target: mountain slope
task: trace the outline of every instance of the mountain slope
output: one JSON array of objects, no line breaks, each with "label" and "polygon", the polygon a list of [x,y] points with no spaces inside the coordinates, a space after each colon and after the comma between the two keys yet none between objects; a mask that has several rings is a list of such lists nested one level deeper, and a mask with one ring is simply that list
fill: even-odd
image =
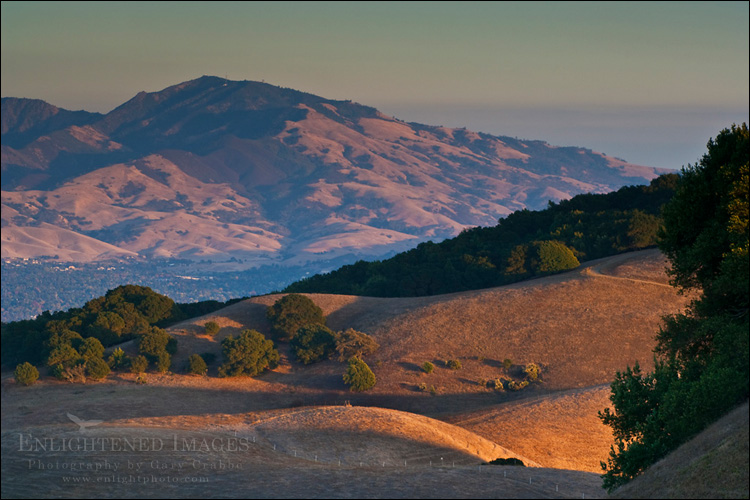
[{"label": "mountain slope", "polygon": [[[328,259],[347,254],[378,255],[415,246],[420,241],[454,236],[467,227],[494,224],[498,218],[522,208],[540,209],[549,200],[563,199],[582,192],[608,192],[623,185],[646,183],[658,174],[655,169],[635,165],[581,148],[551,146],[545,143],[404,122],[350,101],[336,101],[263,83],[204,77],[152,93],[141,93],[105,115],[68,112],[38,101],[3,98],[2,175],[2,227],[31,227],[44,222],[97,239],[128,253],[197,259],[248,259],[250,263],[303,263],[307,260]],[[52,254],[45,245],[24,248],[26,258]],[[74,258],[71,252],[60,249],[61,258]],[[95,253],[81,260],[98,259]]]}]

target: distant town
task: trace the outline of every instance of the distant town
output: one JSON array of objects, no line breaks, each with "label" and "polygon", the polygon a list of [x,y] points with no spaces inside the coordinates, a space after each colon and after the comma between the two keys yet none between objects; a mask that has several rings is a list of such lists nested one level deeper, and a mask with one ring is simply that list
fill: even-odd
[{"label": "distant town", "polygon": [[7,322],[33,318],[45,311],[53,312],[83,305],[88,301],[124,284],[134,284],[151,287],[155,291],[173,298],[176,302],[196,302],[206,300],[226,301],[232,298],[246,297],[268,293],[279,289],[307,275],[325,270],[326,264],[316,263],[315,267],[301,266],[288,267],[278,266],[267,266],[239,271],[212,272],[212,263],[208,261],[196,262],[187,260],[167,259],[140,260],[132,259],[85,263],[61,262],[46,258],[6,259],[1,261],[2,283],[2,321]]}]

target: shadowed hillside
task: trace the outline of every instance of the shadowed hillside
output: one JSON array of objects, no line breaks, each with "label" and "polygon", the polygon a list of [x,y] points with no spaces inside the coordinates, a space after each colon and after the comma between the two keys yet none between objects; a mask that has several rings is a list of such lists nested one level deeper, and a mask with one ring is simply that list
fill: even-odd
[{"label": "shadowed hillside", "polygon": [[748,498],[749,490],[749,473],[748,402],[721,418],[695,437],[646,470],[640,477],[614,491],[612,498]]}]

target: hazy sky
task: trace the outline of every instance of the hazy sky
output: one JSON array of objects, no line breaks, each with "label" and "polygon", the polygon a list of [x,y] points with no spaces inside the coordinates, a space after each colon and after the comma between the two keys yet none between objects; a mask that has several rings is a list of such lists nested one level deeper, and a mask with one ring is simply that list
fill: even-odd
[{"label": "hazy sky", "polygon": [[645,165],[677,168],[696,161],[705,150],[706,140],[733,122],[748,121],[750,39],[748,2],[281,2],[1,2],[1,96],[40,98],[63,108],[107,112],[142,90],[153,91],[207,74],[238,80],[260,80],[334,99],[351,99],[407,121],[467,128],[495,134],[545,140],[553,144],[583,146]]}]

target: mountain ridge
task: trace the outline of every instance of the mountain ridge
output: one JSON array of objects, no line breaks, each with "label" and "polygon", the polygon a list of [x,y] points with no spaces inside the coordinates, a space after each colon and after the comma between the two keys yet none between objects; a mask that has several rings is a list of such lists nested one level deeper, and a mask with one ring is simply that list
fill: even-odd
[{"label": "mountain ridge", "polygon": [[[582,148],[550,146],[546,143],[401,121],[351,101],[338,101],[264,83],[206,76],[148,93],[142,92],[104,115],[63,110],[42,102],[3,97],[2,176],[3,258],[53,257],[48,246],[21,246],[16,239],[17,229],[46,223],[144,257],[228,260],[238,258],[252,266],[328,260],[342,256],[373,257],[411,247],[422,241],[450,237],[469,227],[495,224],[497,219],[522,208],[535,209],[582,192],[608,192],[623,185],[647,183],[661,171],[632,164]],[[93,250],[75,257],[84,261],[99,261],[103,256]],[[258,242],[258,228],[274,242]],[[72,253],[61,246],[58,257]]]}]

